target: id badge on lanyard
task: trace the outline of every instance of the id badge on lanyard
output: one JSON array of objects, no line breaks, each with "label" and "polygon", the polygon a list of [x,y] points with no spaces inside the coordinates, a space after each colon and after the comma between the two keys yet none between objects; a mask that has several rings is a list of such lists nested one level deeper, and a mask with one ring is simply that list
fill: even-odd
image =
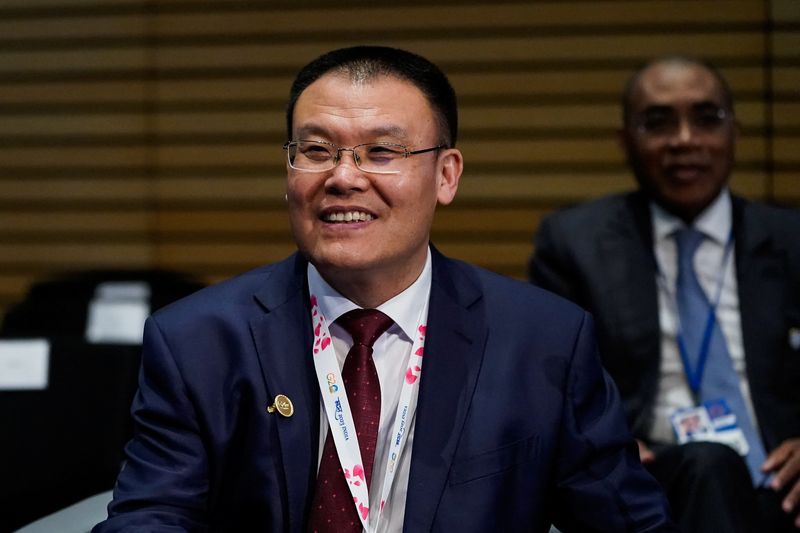
[{"label": "id badge on lanyard", "polygon": [[[679,324],[676,340],[690,390],[696,406],[677,410],[671,415],[670,419],[677,441],[681,444],[693,441],[707,441],[720,442],[730,446],[743,456],[748,453],[749,447],[743,432],[738,426],[736,416],[731,410],[724,398],[714,399],[699,403],[700,391],[716,319],[716,310],[720,302],[726,269],[732,248],[733,234],[731,229],[723,254],[714,299],[709,302],[709,308],[700,344],[696,347],[688,347],[682,334],[682,326]],[[670,297],[675,315],[679,319],[676,295],[667,289],[663,274],[659,268],[658,275],[665,291]],[[696,366],[692,367],[689,349],[698,349]]]},{"label": "id badge on lanyard", "polygon": [[717,399],[704,402],[700,406],[675,410],[671,417],[672,426],[679,444],[700,441],[721,443],[730,446],[742,456],[746,456],[749,452],[750,448],[744,433],[738,425],[736,417],[724,399]]},{"label": "id badge on lanyard", "polygon": [[[378,509],[370,509],[370,498],[364,474],[363,464],[345,386],[333,346],[327,320],[320,310],[316,295],[312,294],[310,298],[314,340],[312,352],[316,374],[323,399],[324,409],[342,468],[363,528],[369,533],[376,531],[384,508],[387,503],[396,471],[396,464],[407,441],[407,433],[415,412],[423,358],[426,327],[423,321],[427,315],[428,303],[423,306],[414,335],[411,351],[403,380],[398,407],[395,415],[383,485],[381,489],[380,505]],[[373,528],[369,528],[369,516],[377,514]]]}]

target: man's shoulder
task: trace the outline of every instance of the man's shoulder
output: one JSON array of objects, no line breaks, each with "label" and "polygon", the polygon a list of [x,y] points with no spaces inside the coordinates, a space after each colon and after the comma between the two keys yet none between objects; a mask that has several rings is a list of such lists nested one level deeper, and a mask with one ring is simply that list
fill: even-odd
[{"label": "man's shoulder", "polygon": [[269,280],[275,276],[289,278],[297,259],[295,255],[278,262],[264,265],[206,287],[171,304],[157,311],[154,315],[161,322],[191,320],[201,315],[212,315],[223,316],[227,314],[241,314],[243,310],[257,305],[255,295],[266,289]]},{"label": "man's shoulder", "polygon": [[800,209],[767,204],[759,201],[748,200],[738,197],[734,197],[734,210],[740,215],[734,215],[734,223],[739,225],[738,232],[744,232],[746,239],[767,235],[774,245],[780,248],[785,248],[792,253],[800,252]]},{"label": "man's shoulder", "polygon": [[736,202],[740,203],[743,207],[746,216],[757,218],[760,222],[764,222],[773,226],[788,225],[792,227],[800,226],[800,210],[791,207],[769,204],[760,201],[750,200],[739,197],[734,197]]},{"label": "man's shoulder", "polygon": [[502,310],[536,312],[546,310],[547,314],[553,316],[561,316],[570,315],[581,321],[585,311],[572,302],[558,295],[525,281],[512,278],[460,260],[445,258],[448,268],[461,272],[459,279],[468,280],[478,288],[484,301],[488,313],[497,315]]},{"label": "man's shoulder", "polygon": [[639,192],[633,192],[620,193],[609,195],[593,200],[559,209],[545,216],[542,222],[543,226],[558,227],[566,231],[582,230],[582,232],[599,230],[604,227],[605,223],[620,216],[632,213],[633,207],[642,202]]}]

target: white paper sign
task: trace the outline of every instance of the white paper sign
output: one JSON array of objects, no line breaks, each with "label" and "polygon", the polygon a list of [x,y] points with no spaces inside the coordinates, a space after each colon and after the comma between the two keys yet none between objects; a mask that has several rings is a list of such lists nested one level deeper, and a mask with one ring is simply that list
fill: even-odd
[{"label": "white paper sign", "polygon": [[86,336],[87,341],[91,343],[132,344],[141,344],[143,340],[143,330],[145,321],[150,311],[148,302],[142,301],[113,301],[95,300],[90,303],[88,312]]},{"label": "white paper sign", "polygon": [[48,382],[50,343],[45,339],[2,339],[0,343],[0,390],[43,390],[47,388]]},{"label": "white paper sign", "polygon": [[150,294],[150,287],[146,282],[134,281],[100,283],[95,290],[95,297],[89,304],[85,337],[88,343],[131,344],[141,344],[143,340],[143,329],[145,321],[150,312],[149,298]]},{"label": "white paper sign", "polygon": [[98,284],[95,290],[95,298],[103,300],[148,301],[151,295],[149,283],[136,281],[125,281],[123,282],[107,282]]}]

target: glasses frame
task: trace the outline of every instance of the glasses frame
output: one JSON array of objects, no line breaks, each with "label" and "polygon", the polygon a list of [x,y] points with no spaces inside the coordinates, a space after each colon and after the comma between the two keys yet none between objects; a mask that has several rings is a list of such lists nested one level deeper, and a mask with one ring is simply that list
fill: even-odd
[{"label": "glasses frame", "polygon": [[[301,139],[294,141],[288,141],[284,143],[283,148],[286,152],[287,156],[287,162],[291,169],[302,172],[327,172],[333,170],[340,163],[342,152],[351,152],[356,167],[363,172],[375,174],[400,174],[400,170],[384,171],[370,170],[362,168],[356,153],[357,149],[364,146],[386,146],[403,150],[402,159],[406,159],[410,156],[426,153],[447,148],[447,145],[441,144],[433,147],[416,150],[409,150],[407,146],[395,143],[383,142],[363,143],[349,148],[341,147],[326,141]],[[291,147],[303,142],[322,144],[332,147],[336,152],[332,160],[332,164],[330,168],[313,170],[309,169],[298,168],[293,165],[291,160],[289,150]]]},{"label": "glasses frame", "polygon": [[[726,125],[730,124],[736,119],[733,111],[724,107],[718,107],[715,114],[719,121],[717,125],[705,128],[695,123],[692,116],[687,117],[689,128],[694,135],[704,135],[715,134],[722,130]],[[669,138],[675,136],[680,130],[680,126],[683,119],[680,115],[677,116],[678,120],[676,124],[667,131],[661,132],[652,131],[647,129],[644,124],[645,118],[643,114],[639,114],[635,119],[634,123],[634,128],[637,134],[646,138],[656,139]]]}]

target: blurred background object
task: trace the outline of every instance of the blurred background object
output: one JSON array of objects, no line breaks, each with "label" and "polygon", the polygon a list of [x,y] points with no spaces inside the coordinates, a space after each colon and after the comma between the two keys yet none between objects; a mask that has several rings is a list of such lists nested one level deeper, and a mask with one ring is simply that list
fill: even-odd
[{"label": "blurred background object", "polygon": [[486,2],[459,0],[382,5],[362,0],[323,2],[156,0],[4,0],[0,5],[0,311],[20,299],[31,282],[63,269],[156,268],[184,270],[210,283],[292,252],[284,201],[284,108],[291,78],[302,64],[330,48],[361,43],[396,45],[425,55],[446,69],[459,95],[462,113],[460,144],[467,163],[457,201],[438,215],[433,239],[444,252],[523,279],[532,236],[541,216],[556,207],[628,188],[632,183],[613,135],[619,123],[618,101],[625,78],[636,65],[655,55],[684,52],[703,56],[717,64],[731,83],[743,127],[733,189],[746,196],[797,206],[800,202],[800,17],[796,0],[634,0]]},{"label": "blurred background object", "polygon": [[133,433],[129,410],[137,385],[143,321],[147,314],[202,287],[201,283],[177,272],[144,271],[95,271],[70,273],[34,284],[24,300],[10,308],[0,330],[0,476],[0,532],[7,532],[72,503],[112,487],[122,463],[124,445]]}]

